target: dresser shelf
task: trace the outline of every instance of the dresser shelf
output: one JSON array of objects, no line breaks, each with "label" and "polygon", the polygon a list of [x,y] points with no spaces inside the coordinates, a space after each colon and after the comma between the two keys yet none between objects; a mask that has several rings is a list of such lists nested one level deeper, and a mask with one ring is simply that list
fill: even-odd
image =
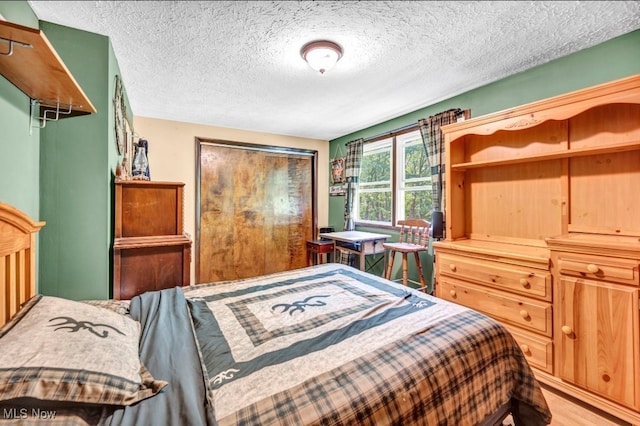
[{"label": "dresser shelf", "polygon": [[525,157],[518,157],[481,161],[453,164],[451,168],[454,171],[463,171],[471,169],[523,163],[567,158],[583,156],[588,156],[616,152],[621,152],[632,151],[640,149],[640,141],[633,141],[611,145],[603,147],[594,147],[571,149],[561,151],[529,155]]}]

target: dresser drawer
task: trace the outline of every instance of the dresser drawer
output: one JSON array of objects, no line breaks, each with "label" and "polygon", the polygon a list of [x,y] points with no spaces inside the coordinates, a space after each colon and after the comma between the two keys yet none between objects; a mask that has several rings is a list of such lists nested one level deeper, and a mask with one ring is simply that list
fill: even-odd
[{"label": "dresser drawer", "polygon": [[437,286],[438,297],[466,306],[513,325],[552,337],[552,308],[550,303],[532,300],[527,298],[487,289],[458,281],[441,276]]},{"label": "dresser drawer", "polygon": [[492,287],[549,301],[552,299],[551,280],[550,272],[508,264],[442,253],[436,255],[436,265],[438,273],[480,284],[486,284]]},{"label": "dresser drawer", "polygon": [[638,286],[640,283],[638,271],[639,262],[634,260],[597,256],[585,256],[569,253],[560,252],[554,255],[559,272],[564,275],[570,275],[598,280],[603,280],[620,283]]},{"label": "dresser drawer", "polygon": [[531,366],[553,375],[553,345],[551,339],[542,337],[537,335],[532,335],[507,325],[506,327],[510,332],[520,347],[526,359]]}]

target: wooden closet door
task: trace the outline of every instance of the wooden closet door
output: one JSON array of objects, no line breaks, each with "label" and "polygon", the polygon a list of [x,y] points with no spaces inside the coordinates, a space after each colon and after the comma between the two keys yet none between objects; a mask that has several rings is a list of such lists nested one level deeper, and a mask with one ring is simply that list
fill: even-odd
[{"label": "wooden closet door", "polygon": [[314,197],[314,155],[238,146],[228,146],[200,141],[200,180],[198,249],[196,271],[196,282],[201,283],[252,277],[306,266],[305,241],[312,238],[315,220]]}]

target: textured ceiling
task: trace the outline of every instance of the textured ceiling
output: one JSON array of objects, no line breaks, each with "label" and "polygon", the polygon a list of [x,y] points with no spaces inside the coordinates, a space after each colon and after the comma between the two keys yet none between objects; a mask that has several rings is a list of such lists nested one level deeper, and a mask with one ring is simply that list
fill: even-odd
[{"label": "textured ceiling", "polygon": [[[332,139],[401,115],[640,28],[640,1],[631,1],[339,1],[30,1],[31,6],[39,19],[108,36],[111,40],[134,115],[320,139]],[[322,75],[312,70],[300,57],[300,47],[314,39],[329,39],[343,46],[344,55],[335,68]]]}]

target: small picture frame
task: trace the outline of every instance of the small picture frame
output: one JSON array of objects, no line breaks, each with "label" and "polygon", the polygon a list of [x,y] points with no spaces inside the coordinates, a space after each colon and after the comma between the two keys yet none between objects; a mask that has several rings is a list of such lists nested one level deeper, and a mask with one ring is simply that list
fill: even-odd
[{"label": "small picture frame", "polygon": [[346,185],[342,184],[338,185],[336,185],[330,186],[330,191],[329,195],[332,196],[342,196],[346,194]]},{"label": "small picture frame", "polygon": [[345,171],[345,161],[346,161],[345,157],[339,157],[331,160],[331,185],[341,184],[346,182]]}]

